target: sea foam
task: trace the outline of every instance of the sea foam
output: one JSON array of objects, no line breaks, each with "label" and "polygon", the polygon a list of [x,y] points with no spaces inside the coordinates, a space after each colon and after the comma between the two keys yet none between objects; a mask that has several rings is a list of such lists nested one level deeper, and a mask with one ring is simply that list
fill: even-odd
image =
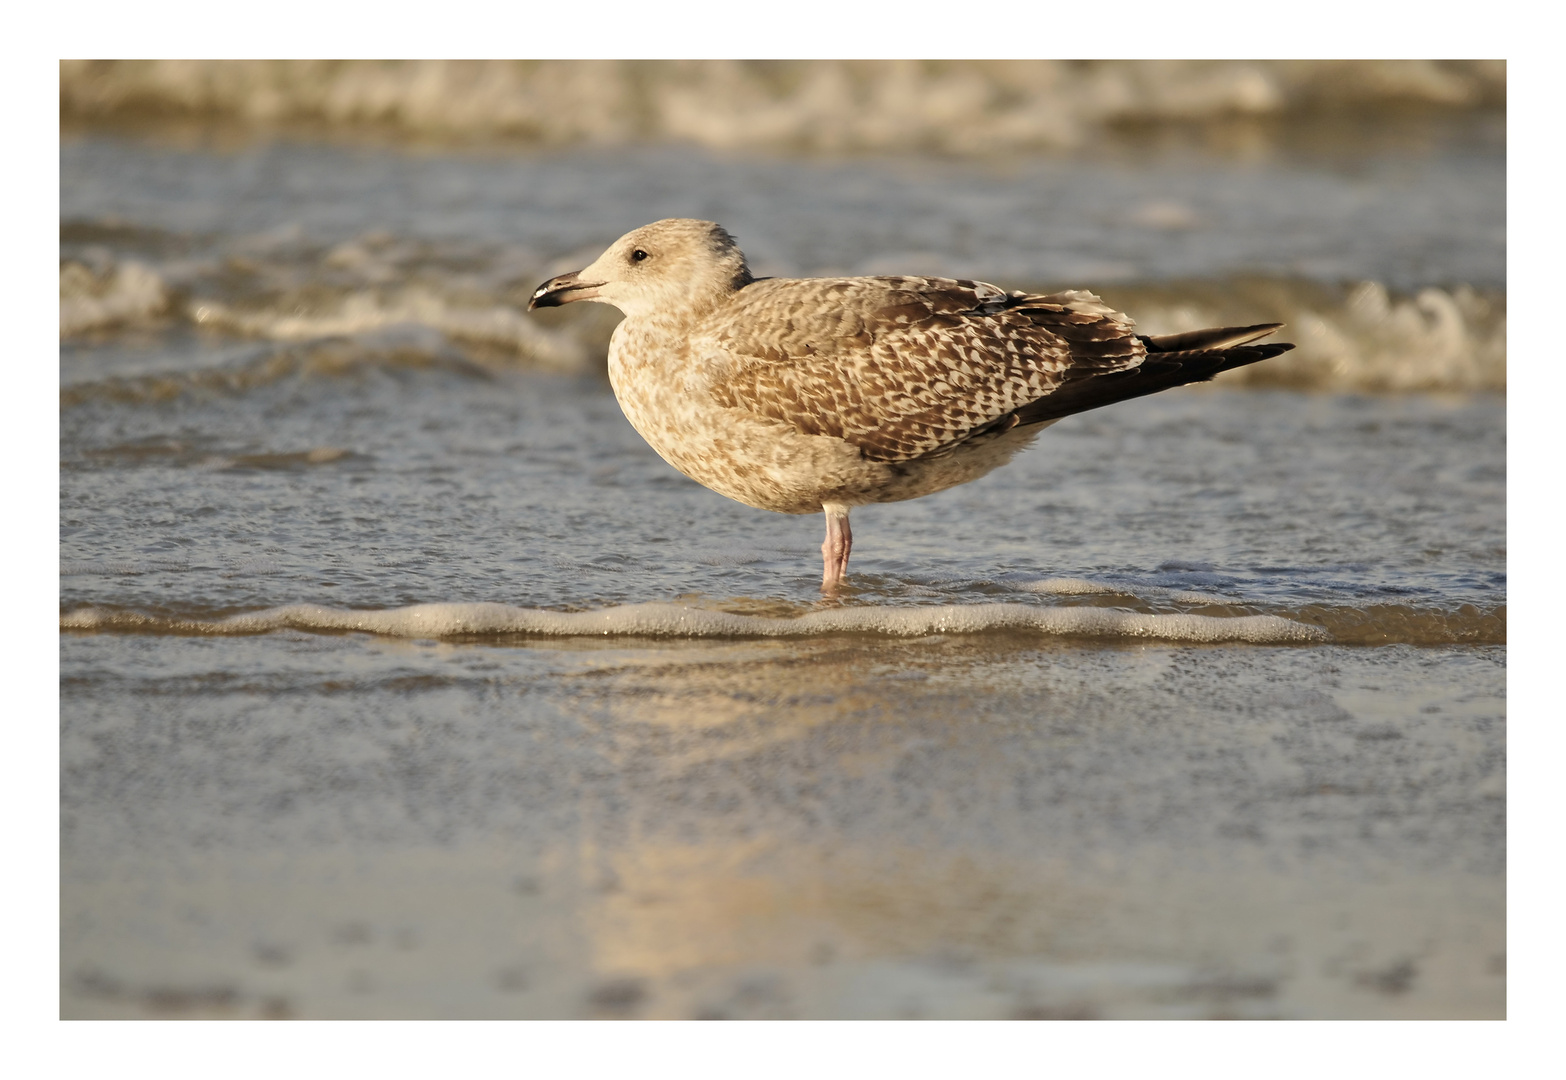
[{"label": "sea foam", "polygon": [[[612,321],[583,320],[573,329],[545,327],[517,309],[507,281],[451,280],[394,287],[363,280],[344,285],[321,282],[260,297],[240,294],[231,281],[130,261],[97,266],[67,260],[60,270],[60,336],[66,340],[118,327],[174,322],[248,339],[306,348],[330,345],[333,354],[350,353],[348,361],[317,365],[324,373],[375,364],[406,365],[410,359],[461,355],[470,368],[527,366],[564,371],[595,370],[602,365]],[[1263,319],[1286,324],[1276,337],[1297,347],[1272,361],[1223,373],[1218,382],[1232,386],[1277,386],[1350,392],[1501,391],[1506,390],[1507,308],[1505,293],[1460,285],[1448,290],[1430,287],[1406,296],[1375,280],[1337,288],[1304,279],[1258,279],[1117,287],[1112,302],[1135,316],[1139,333],[1162,334]],[[201,376],[239,390],[266,383],[278,369],[274,357]],[[298,254],[250,257],[260,276],[287,277],[301,271]],[[100,391],[118,397],[137,395],[139,386],[117,379]],[[152,373],[159,398],[181,388]],[[526,280],[548,276],[543,265],[516,273]],[[77,385],[72,395],[93,397],[94,389]]]},{"label": "sea foam", "polygon": [[1066,637],[1149,639],[1197,642],[1303,643],[1328,640],[1328,633],[1320,627],[1269,615],[1223,618],[1177,613],[1150,614],[1089,607],[1054,607],[1005,603],[916,607],[839,607],[786,618],[754,616],[666,603],[641,603],[583,612],[558,612],[490,603],[433,603],[386,610],[345,610],[313,605],[292,605],[208,620],[94,608],[81,608],[61,616],[61,630],[223,635],[255,634],[285,629],[325,632],[360,632],[407,638],[519,635],[551,637],[593,636],[675,638],[776,638],[851,633],[902,637],[1004,631],[1026,631]]},{"label": "sea foam", "polygon": [[167,283],[156,271],[142,263],[133,261],[102,267],[96,271],[83,263],[68,261],[60,267],[59,302],[59,334],[63,338],[107,327],[141,322],[164,314],[171,303]]},{"label": "sea foam", "polygon": [[205,118],[265,126],[302,122],[317,130],[380,130],[427,136],[509,138],[538,143],[621,143],[662,139],[723,149],[766,147],[836,152],[932,149],[949,152],[995,152],[1085,146],[1130,123],[1230,121],[1236,116],[1292,117],[1421,105],[1446,111],[1499,107],[1506,99],[1505,61],[1321,60],[1021,61],[814,60],[810,61],[299,61],[166,59],[109,61],[63,60],[60,65],[60,111],[66,119],[100,121],[138,117]]}]

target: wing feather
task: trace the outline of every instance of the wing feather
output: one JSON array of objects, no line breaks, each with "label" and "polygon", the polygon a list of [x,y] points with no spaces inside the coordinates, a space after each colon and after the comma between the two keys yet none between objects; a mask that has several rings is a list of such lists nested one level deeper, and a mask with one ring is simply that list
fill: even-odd
[{"label": "wing feather", "polygon": [[806,434],[835,436],[856,445],[871,460],[897,462],[944,453],[971,437],[1003,427],[1003,419],[1074,379],[1136,367],[1147,353],[1130,320],[1089,293],[1077,291],[1046,295],[1010,294],[982,282],[935,278],[887,277],[830,279],[763,279],[743,289],[692,345],[720,373],[710,385],[721,404],[788,423]]}]

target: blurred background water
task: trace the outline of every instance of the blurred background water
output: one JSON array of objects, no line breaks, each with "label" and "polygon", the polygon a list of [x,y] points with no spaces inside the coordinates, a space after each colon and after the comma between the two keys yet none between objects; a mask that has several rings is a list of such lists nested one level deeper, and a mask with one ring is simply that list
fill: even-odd
[{"label": "blurred background water", "polygon": [[[1479,62],[575,63],[68,61],[61,64],[61,434],[62,1012],[74,1016],[1494,1016],[1504,1012],[1505,349],[1505,65]],[[759,274],[936,272],[1020,288],[1091,288],[1151,333],[1277,319],[1296,351],[1218,381],[1062,421],[1012,466],[948,494],[857,513],[853,586],[839,607],[818,598],[820,522],[765,514],[710,494],[664,465],[622,420],[602,368],[616,312],[592,305],[525,315],[526,295],[631,228],[667,215],[713,218],[735,231]]]}]

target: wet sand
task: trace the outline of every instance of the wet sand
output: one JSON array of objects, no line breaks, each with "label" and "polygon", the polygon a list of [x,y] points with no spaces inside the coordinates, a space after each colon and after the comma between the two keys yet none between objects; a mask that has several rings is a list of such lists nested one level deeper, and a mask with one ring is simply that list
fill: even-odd
[{"label": "wet sand", "polygon": [[141,637],[128,664],[115,635],[66,636],[75,667],[114,681],[115,694],[63,692],[62,1015],[74,1017],[1497,1017],[1505,1014],[1503,649],[1044,644],[1002,636],[971,640],[464,645],[284,633],[233,640]]}]

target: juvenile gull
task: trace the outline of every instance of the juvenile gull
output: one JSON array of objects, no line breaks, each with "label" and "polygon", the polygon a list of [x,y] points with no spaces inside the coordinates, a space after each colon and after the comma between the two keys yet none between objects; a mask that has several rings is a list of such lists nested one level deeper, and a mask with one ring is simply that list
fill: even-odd
[{"label": "juvenile gull", "polygon": [[794,279],[753,277],[733,236],[714,222],[669,218],[627,233],[585,269],[551,278],[532,294],[529,310],[588,299],[616,306],[626,315],[613,334],[608,359],[612,389],[631,424],[666,461],[701,484],[749,506],[792,514],[825,512],[822,589],[832,591],[845,577],[851,546],[850,507],[919,497],[978,478],[1008,461],[1046,427],[1065,416],[1192,382],[1288,351],[1291,343],[1250,344],[1280,328],[1281,322],[1151,337],[1134,333],[1132,320],[1083,290],[1036,296],[970,280],[906,276]]}]

